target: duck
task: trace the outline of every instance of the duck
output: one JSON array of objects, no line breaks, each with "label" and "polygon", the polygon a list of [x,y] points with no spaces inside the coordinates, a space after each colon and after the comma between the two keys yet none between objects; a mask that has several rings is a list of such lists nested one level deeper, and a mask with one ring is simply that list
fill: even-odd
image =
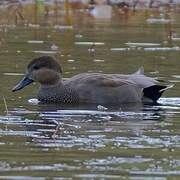
[{"label": "duck", "polygon": [[20,90],[34,82],[40,83],[40,87],[38,92],[37,97],[40,102],[47,103],[77,104],[83,103],[98,104],[115,104],[132,103],[151,102],[156,103],[166,89],[168,89],[168,86],[159,84],[160,82],[154,78],[144,75],[144,71],[143,67],[139,68],[135,73],[129,74],[114,74],[92,73],[81,73],[74,76],[66,80],[63,79],[62,67],[54,57],[50,56],[42,56],[32,60],[27,66],[26,72],[23,78],[12,89],[13,92]]}]

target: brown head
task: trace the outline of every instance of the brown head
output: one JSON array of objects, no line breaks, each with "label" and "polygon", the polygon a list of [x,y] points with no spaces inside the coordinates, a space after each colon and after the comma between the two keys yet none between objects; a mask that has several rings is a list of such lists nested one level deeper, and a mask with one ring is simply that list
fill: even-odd
[{"label": "brown head", "polygon": [[38,82],[42,85],[52,85],[57,83],[61,78],[62,70],[60,65],[59,64],[53,57],[49,56],[41,56],[43,57],[36,58],[31,61],[28,65],[27,67],[27,71],[25,75],[21,81],[12,89],[12,91],[16,91],[21,89],[30,84],[33,82]]}]

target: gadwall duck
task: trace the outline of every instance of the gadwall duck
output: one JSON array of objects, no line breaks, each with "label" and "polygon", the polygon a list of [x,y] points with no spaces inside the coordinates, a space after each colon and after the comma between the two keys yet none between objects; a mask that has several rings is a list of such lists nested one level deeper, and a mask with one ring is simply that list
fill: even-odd
[{"label": "gadwall duck", "polygon": [[43,56],[32,60],[27,67],[27,71],[24,77],[11,91],[17,91],[34,82],[40,83],[40,88],[37,96],[39,101],[50,103],[85,103],[108,104],[115,104],[141,102],[145,99],[151,100],[152,102],[156,102],[162,94],[168,87],[163,85],[158,85],[158,81],[153,78],[145,76],[143,68],[141,68],[136,72],[132,74],[127,75],[119,74],[113,74],[91,73],[83,73],[76,75],[71,78],[67,80],[62,80],[62,71],[61,67],[57,61],[53,58],[49,56]]}]

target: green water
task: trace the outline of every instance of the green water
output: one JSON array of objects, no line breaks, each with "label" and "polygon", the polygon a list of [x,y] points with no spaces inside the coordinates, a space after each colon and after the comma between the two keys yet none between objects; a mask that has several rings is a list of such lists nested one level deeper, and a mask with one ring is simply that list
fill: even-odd
[{"label": "green water", "polygon": [[[174,23],[170,24],[147,24],[145,15],[141,14],[122,21],[116,17],[111,21],[96,21],[89,17],[83,18],[79,15],[75,17],[72,26],[63,27],[64,23],[58,22],[58,27],[46,20],[40,21],[40,27],[33,27],[20,23],[15,26],[10,23],[0,25],[0,71],[1,75],[0,126],[0,179],[99,179],[174,179],[179,179],[180,171],[180,129],[180,70],[180,50],[176,47],[180,46],[180,41],[168,40],[169,33],[174,30],[179,38],[180,36],[179,14],[173,14]],[[42,55],[54,55],[63,66],[64,78],[68,78],[75,74],[83,72],[128,73],[135,72],[139,67],[144,66],[145,74],[153,77],[157,77],[169,84],[176,84],[173,88],[164,93],[157,106],[137,104],[110,107],[104,112],[98,110],[96,106],[75,106],[41,105],[29,103],[28,100],[36,97],[38,83],[16,93],[10,91],[25,72],[27,64],[34,58]],[[141,45],[131,47],[124,43],[160,43],[159,47],[167,47],[171,49],[144,49],[154,47],[150,46],[145,47]],[[101,42],[93,47],[94,52],[91,45],[77,44],[77,42]],[[55,51],[51,49],[54,43],[59,48]],[[3,95],[6,100],[8,111],[6,111]],[[111,48],[126,48],[119,50],[115,50]]]}]

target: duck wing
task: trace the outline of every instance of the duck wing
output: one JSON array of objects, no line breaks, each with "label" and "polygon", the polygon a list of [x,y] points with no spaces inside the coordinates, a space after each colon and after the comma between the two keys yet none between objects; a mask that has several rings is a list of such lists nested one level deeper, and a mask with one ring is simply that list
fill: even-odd
[{"label": "duck wing", "polygon": [[133,81],[125,79],[119,78],[114,78],[113,75],[101,74],[96,74],[92,73],[94,74],[88,74],[78,75],[66,81],[66,85],[71,87],[71,88],[75,89],[79,96],[81,102],[96,103],[102,104],[111,103],[115,104],[133,102],[140,102],[142,97],[142,88],[139,88]]},{"label": "duck wing", "polygon": [[135,82],[130,79],[120,75],[107,74],[95,73],[82,73],[84,74],[79,74],[71,78],[64,82],[66,84],[74,87],[83,86],[92,87],[90,86],[97,87],[118,87],[124,85],[128,85],[137,86]]}]

